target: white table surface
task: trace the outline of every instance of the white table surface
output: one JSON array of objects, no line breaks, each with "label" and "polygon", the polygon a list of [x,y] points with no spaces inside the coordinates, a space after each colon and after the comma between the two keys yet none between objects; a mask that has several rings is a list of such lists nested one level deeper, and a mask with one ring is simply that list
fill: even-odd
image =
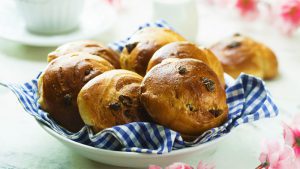
[{"label": "white table surface", "polygon": [[[212,155],[203,159],[199,159],[195,156],[185,161],[195,165],[200,160],[206,162],[215,164],[217,169],[252,169],[259,165],[260,141],[265,138],[274,139],[281,139],[282,133],[282,129],[280,125],[282,119],[289,119],[294,113],[300,113],[300,43],[300,36],[299,31],[293,38],[287,38],[279,34],[275,29],[268,25],[260,22],[250,23],[241,22],[235,17],[230,14],[221,13],[216,9],[207,8],[199,5],[199,32],[197,40],[200,44],[208,45],[235,32],[240,32],[245,33],[269,45],[277,54],[280,66],[280,74],[278,78],[272,81],[266,83],[280,109],[280,114],[277,118],[262,120],[252,124],[238,127],[219,145],[217,151]],[[13,94],[7,89],[0,87],[0,168],[19,169],[60,169],[71,168],[78,169],[83,168],[87,169],[102,168],[120,168],[97,163],[80,156],[65,147],[39,127],[33,118],[25,112]],[[0,81],[6,81],[20,83],[35,77],[37,73],[46,66],[46,55],[54,48],[42,48],[32,47],[4,40],[0,40]],[[117,23],[109,32],[99,35],[98,39],[106,43],[124,37],[134,30],[137,24],[150,20],[151,12],[148,1],[142,3],[135,0],[136,5],[130,4],[127,7],[135,10],[122,11]]]}]

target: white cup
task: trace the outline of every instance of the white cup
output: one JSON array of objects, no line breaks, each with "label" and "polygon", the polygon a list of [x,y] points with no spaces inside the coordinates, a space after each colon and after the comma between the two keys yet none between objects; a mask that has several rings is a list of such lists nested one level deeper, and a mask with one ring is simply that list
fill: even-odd
[{"label": "white cup", "polygon": [[30,32],[41,34],[59,34],[69,32],[76,29],[78,27],[84,3],[84,0],[15,0],[18,12],[24,20],[27,28]]},{"label": "white cup", "polygon": [[155,20],[159,19],[163,19],[167,21],[177,32],[181,34],[189,40],[191,41],[195,41],[197,37],[198,27],[198,18],[197,5],[197,1],[195,0],[153,0],[154,18]]}]

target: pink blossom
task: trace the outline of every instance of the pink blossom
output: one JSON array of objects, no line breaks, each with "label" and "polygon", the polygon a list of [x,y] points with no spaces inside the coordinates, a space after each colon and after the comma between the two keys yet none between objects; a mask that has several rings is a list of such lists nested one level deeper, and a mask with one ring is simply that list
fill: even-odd
[{"label": "pink blossom", "polygon": [[[166,167],[165,169],[192,169],[194,168],[189,165],[184,163],[179,162],[175,162],[177,163],[174,163]],[[150,165],[148,169],[162,169],[160,166],[152,165]],[[200,169],[202,169],[201,167]],[[205,169],[204,167],[203,169]]]},{"label": "pink blossom", "polygon": [[273,141],[264,141],[262,144],[262,151],[259,158],[259,159],[261,163],[262,164],[255,169],[260,169],[264,168],[269,169],[297,169],[295,155],[291,147],[285,144],[281,144],[277,141],[271,140]]},{"label": "pink blossom", "polygon": [[284,4],[282,5],[281,10],[282,8],[282,12],[281,14],[284,19],[297,25],[299,25],[300,23],[300,1],[298,0],[290,0],[288,1]]},{"label": "pink blossom", "polygon": [[205,164],[204,164],[200,161],[198,164],[197,169],[214,169],[215,167],[211,165]]},{"label": "pink blossom", "polygon": [[147,168],[150,169],[163,169],[159,166],[155,165],[151,165]]},{"label": "pink blossom", "polygon": [[291,147],[294,151],[296,159],[296,166],[297,164],[299,169],[300,167],[300,114],[297,114],[293,119],[292,123],[289,124],[289,125],[285,123],[282,124],[283,128],[283,135],[285,143],[286,144]]},{"label": "pink blossom", "polygon": [[292,147],[294,151],[297,158],[300,158],[300,128],[293,128],[287,125],[288,124],[283,124],[284,132],[283,132],[285,143],[286,141],[286,144]]},{"label": "pink blossom", "polygon": [[[166,167],[165,169],[193,169],[193,167],[187,164],[181,162],[178,162],[174,163]],[[204,164],[200,161],[197,167],[197,169],[214,169],[214,166],[210,165]],[[150,165],[148,169],[162,169],[162,167],[155,165]]]},{"label": "pink blossom", "polygon": [[291,35],[293,31],[295,31],[300,25],[300,0],[289,0],[282,4],[281,9],[280,16],[284,24],[284,28],[283,26],[282,29],[286,34]]},{"label": "pink blossom", "polygon": [[169,166],[165,168],[168,169],[192,169],[194,168],[189,165],[184,163],[178,162],[176,163],[172,164]]},{"label": "pink blossom", "polygon": [[258,15],[258,10],[257,6],[258,0],[237,0],[235,5],[236,7],[239,11],[242,16],[247,18],[250,19],[255,19]]}]

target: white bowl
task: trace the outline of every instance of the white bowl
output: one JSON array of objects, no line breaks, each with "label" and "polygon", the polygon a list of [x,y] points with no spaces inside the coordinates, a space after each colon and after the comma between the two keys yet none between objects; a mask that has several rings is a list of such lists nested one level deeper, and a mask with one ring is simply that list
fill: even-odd
[{"label": "white bowl", "polygon": [[89,146],[73,141],[62,136],[57,133],[41,122],[37,121],[40,126],[48,133],[65,145],[79,154],[91,160],[110,165],[123,167],[138,168],[145,168],[152,164],[162,166],[166,166],[172,163],[177,162],[182,162],[192,156],[197,154],[197,158],[201,159],[201,157],[206,157],[212,155],[216,150],[218,143],[224,139],[228,134],[224,136],[209,142],[202,144],[198,146],[185,148],[184,149],[174,150],[169,153],[159,155],[155,154],[144,154],[132,152],[126,152],[107,150],[93,147]]}]

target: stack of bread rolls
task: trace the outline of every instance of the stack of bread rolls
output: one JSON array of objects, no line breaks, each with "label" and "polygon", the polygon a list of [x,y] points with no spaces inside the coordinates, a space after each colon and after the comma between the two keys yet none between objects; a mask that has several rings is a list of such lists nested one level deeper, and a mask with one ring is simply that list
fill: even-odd
[{"label": "stack of bread rolls", "polygon": [[[48,65],[41,75],[38,82],[39,103],[42,109],[49,113],[50,117],[59,125],[72,132],[77,132],[85,125],[89,126],[95,133],[114,126],[134,122],[152,122],[167,127],[180,133],[184,139],[189,140],[196,138],[209,129],[220,126],[227,120],[228,112],[228,107],[226,103],[225,85],[223,67],[228,70],[222,59],[224,57],[223,46],[217,44],[211,48],[219,55],[215,56],[211,50],[186,41],[184,37],[169,29],[163,28],[145,28],[136,32],[130,39],[121,53],[117,53],[99,42],[88,40],[72,42],[62,45],[48,55]],[[250,40],[246,38],[242,45],[246,47]],[[268,49],[263,47],[252,50],[260,49],[270,54]],[[272,64],[264,62],[263,70]],[[263,73],[267,78],[275,73]],[[255,66],[256,58],[250,59]],[[249,51],[247,57],[252,57]],[[246,48],[239,50],[245,52]]]}]

